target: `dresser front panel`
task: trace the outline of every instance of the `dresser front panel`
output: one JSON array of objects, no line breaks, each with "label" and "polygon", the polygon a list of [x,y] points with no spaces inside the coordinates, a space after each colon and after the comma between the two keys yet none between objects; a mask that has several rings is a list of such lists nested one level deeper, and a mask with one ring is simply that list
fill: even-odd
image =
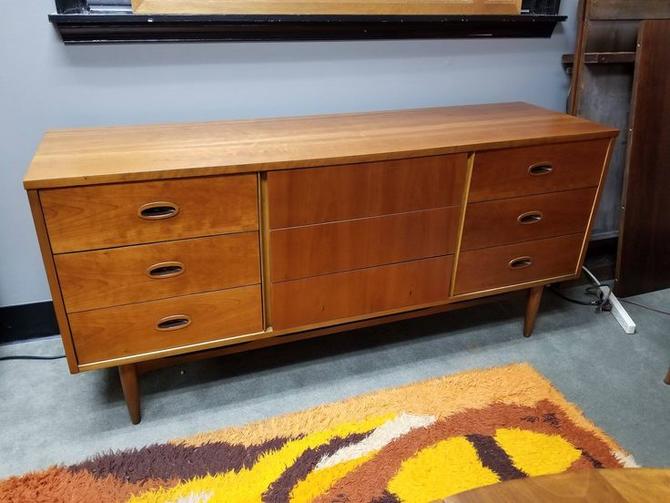
[{"label": "dresser front panel", "polygon": [[470,203],[467,207],[461,250],[475,249],[582,232],[586,230],[596,193],[596,188],[588,188],[540,195],[476,203]]},{"label": "dresser front panel", "polygon": [[459,257],[455,280],[455,295],[465,294],[518,285],[522,287],[527,283],[575,274],[580,257],[584,234],[580,233],[571,235],[462,252]]},{"label": "dresser front panel", "polygon": [[79,251],[254,230],[258,230],[257,189],[257,178],[255,174],[102,185],[46,190],[40,191],[40,197],[52,249],[54,253]]},{"label": "dresser front panel", "polygon": [[79,364],[89,364],[117,358],[219,340],[244,334],[250,334],[262,331],[261,296],[260,285],[256,285],[214,292],[191,295],[156,301],[69,314],[70,325]]},{"label": "dresser front panel", "polygon": [[195,293],[204,292],[260,283],[260,265],[258,232],[244,233],[99,250],[55,255],[55,262],[66,307],[69,312],[73,312],[153,300]]},{"label": "dresser front panel", "polygon": [[610,139],[599,140],[544,145],[479,152],[475,155],[474,165],[468,201],[473,202],[492,200],[573,189],[598,186],[603,168]]},{"label": "dresser front panel", "polygon": [[430,257],[454,253],[457,238],[459,207],[449,207],[353,220],[275,230],[271,232],[271,247],[272,253],[271,272],[273,281],[282,281]]},{"label": "dresser front panel", "polygon": [[327,167],[268,172],[270,227],[274,229],[408,212],[419,210],[455,206],[461,204],[468,159],[465,153],[445,156],[438,156]]},{"label": "dresser front panel", "polygon": [[283,329],[327,322],[333,322],[349,318],[368,315],[394,309],[444,301],[448,299],[453,260],[452,255],[377,267],[348,272],[331,274],[273,284],[272,290],[273,308],[273,329]]}]

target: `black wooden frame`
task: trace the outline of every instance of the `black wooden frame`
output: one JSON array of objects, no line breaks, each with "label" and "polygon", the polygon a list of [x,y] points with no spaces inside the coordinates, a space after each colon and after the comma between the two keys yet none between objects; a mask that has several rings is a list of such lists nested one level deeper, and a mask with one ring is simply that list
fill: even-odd
[{"label": "black wooden frame", "polygon": [[[527,38],[532,37],[550,37],[557,23],[568,18],[554,14],[539,14],[472,16],[468,15],[446,16],[394,16],[288,15],[133,15],[130,10],[91,9],[88,0],[56,0],[57,12],[48,16],[66,44],[89,43],[245,41],[351,40],[384,39],[488,38],[503,37]],[[547,2],[552,2],[552,9],[557,12],[559,2],[554,0],[525,0],[539,12],[547,12]]]}]

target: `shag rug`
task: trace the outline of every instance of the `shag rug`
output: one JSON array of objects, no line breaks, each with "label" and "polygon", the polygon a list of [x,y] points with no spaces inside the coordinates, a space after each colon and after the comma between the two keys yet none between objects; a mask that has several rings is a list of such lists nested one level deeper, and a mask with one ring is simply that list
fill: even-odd
[{"label": "shag rug", "polygon": [[193,502],[282,502],[355,503],[430,502],[470,489],[507,480],[575,470],[634,466],[634,462],[610,437],[583,416],[579,409],[567,400],[548,381],[528,364],[516,364],[503,367],[472,371],[385,390],[254,423],[131,450],[100,454],[74,466],[58,466],[0,482],[0,502]]}]

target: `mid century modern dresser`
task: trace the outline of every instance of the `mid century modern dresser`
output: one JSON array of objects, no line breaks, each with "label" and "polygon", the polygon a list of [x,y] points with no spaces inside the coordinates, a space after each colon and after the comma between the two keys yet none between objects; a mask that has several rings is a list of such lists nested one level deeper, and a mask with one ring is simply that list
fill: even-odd
[{"label": "mid century modern dresser", "polygon": [[523,335],[530,336],[545,284],[571,279],[579,274],[616,130],[592,122],[521,103],[499,104],[279,119],[51,131],[46,134],[24,179],[71,373],[117,365],[132,422],[140,421],[138,375],[170,363],[241,351],[407,317],[429,314],[464,305],[475,299],[521,289],[530,291]]}]

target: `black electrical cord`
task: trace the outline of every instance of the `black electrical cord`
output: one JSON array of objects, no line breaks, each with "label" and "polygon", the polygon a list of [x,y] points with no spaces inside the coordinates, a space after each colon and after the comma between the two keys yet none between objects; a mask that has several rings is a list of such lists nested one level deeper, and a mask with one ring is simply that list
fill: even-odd
[{"label": "black electrical cord", "polygon": [[637,306],[641,308],[661,314],[670,316],[670,312],[666,311],[660,309],[645,305],[635,302],[624,299],[618,299],[622,302]]},{"label": "black electrical cord", "polygon": [[[593,297],[593,300],[587,301],[577,299],[567,296],[553,286],[548,287],[550,291],[562,299],[575,304],[595,307],[600,310],[608,311],[612,308],[609,302],[610,288],[607,284],[598,284],[596,285],[587,287],[585,290],[586,295]],[[607,294],[603,293],[602,288],[607,288]]]},{"label": "black electrical cord", "polygon": [[17,360],[55,360],[65,358],[65,355],[51,356],[46,356],[24,355],[14,355],[12,356],[6,356],[0,357],[0,361]]}]

